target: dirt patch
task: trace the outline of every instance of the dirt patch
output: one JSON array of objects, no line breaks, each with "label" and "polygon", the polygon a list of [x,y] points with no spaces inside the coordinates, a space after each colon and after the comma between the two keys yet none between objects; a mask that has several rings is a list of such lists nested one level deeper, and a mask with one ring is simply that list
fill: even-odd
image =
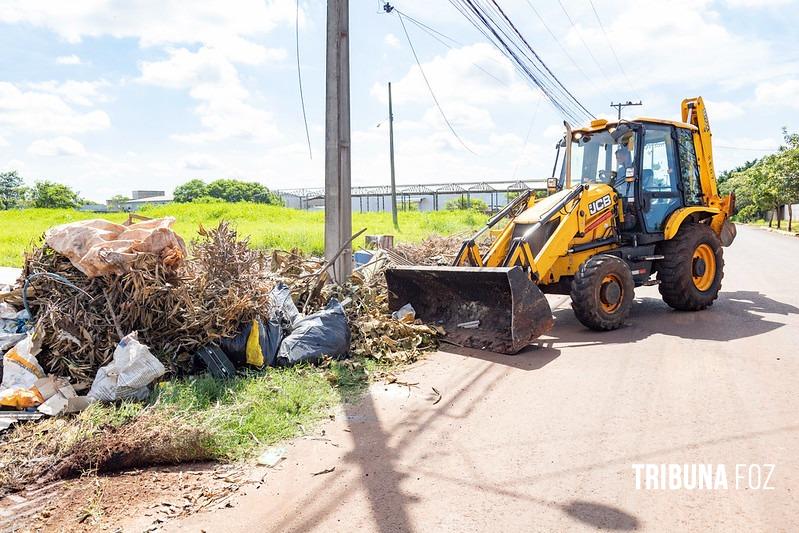
[{"label": "dirt patch", "polygon": [[155,469],[140,470],[109,476],[90,475],[71,481],[35,486],[26,491],[0,499],[0,531],[94,531],[118,529],[141,531],[155,531],[172,519],[189,516],[197,512],[235,506],[237,494],[242,487],[261,483],[259,476],[250,476],[250,470],[240,465],[195,464]]}]

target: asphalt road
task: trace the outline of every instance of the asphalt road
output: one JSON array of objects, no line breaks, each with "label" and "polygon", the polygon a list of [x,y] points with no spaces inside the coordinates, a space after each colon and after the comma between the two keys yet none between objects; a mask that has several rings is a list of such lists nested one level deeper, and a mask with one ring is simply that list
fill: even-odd
[{"label": "asphalt road", "polygon": [[[468,355],[438,352],[400,377],[407,384],[375,385],[360,404],[347,406],[311,438],[299,439],[287,445],[286,460],[266,474],[266,485],[239,498],[235,506],[171,524],[166,530],[205,531],[551,531],[595,529],[669,531],[796,531],[799,527],[799,284],[799,239],[743,227],[732,247],[724,250],[727,265],[721,297],[711,309],[697,313],[674,312],[662,303],[655,287],[639,290],[628,326],[615,332],[595,333],[580,327],[563,297],[553,297],[557,326],[537,347],[514,357],[473,352]],[[716,489],[656,489],[636,488],[635,464],[712,464]],[[726,489],[720,482],[719,465],[725,470]]]}]

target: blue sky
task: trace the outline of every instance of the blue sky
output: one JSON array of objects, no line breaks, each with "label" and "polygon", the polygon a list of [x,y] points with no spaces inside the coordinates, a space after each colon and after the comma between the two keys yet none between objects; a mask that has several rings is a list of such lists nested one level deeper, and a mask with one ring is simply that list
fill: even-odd
[{"label": "blue sky", "polygon": [[[323,184],[325,1],[300,2],[300,52],[313,155],[309,157],[298,94],[294,39],[295,5],[293,0],[160,1],[84,0],[0,1],[0,168],[17,170],[29,181],[46,178],[69,184],[88,198],[99,200],[135,189],[171,189],[188,179],[228,177],[257,180],[272,188],[314,187]],[[677,0],[653,2],[617,2],[593,0],[612,45],[612,50],[587,0],[541,1],[499,0],[546,63],[596,116],[613,116],[610,100],[642,99],[645,105],[628,113],[628,118],[639,115],[677,118],[682,97],[702,95],[708,103],[718,169],[728,168],[780,146],[782,126],[799,130],[799,4],[792,0]],[[474,154],[466,150],[446,127],[420,75],[396,15],[382,14],[378,0],[351,1],[352,130],[353,184],[388,184],[388,139],[385,83],[394,82],[398,183],[544,178],[550,172],[562,119],[447,1],[397,0],[393,5],[458,42],[447,48],[411,23],[406,23],[424,69],[449,120]],[[556,41],[530,7],[531,3],[557,37]]]}]

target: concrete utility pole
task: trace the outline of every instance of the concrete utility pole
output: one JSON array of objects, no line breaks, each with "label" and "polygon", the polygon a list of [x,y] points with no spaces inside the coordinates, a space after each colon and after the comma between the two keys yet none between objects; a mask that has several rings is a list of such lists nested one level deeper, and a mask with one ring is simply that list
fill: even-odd
[{"label": "concrete utility pole", "polygon": [[327,0],[326,104],[325,185],[325,258],[331,262],[342,247],[346,248],[335,260],[333,267],[333,274],[335,281],[342,283],[348,279],[352,272],[351,246],[348,242],[352,234],[351,199],[350,107],[349,53],[348,16],[348,0]]},{"label": "concrete utility pole", "polygon": [[390,157],[391,192],[391,204],[393,225],[396,230],[399,230],[396,194],[395,166],[394,157],[394,145],[393,122],[393,111],[392,102],[391,81],[388,85],[389,122]]},{"label": "concrete utility pole", "polygon": [[618,120],[620,121],[622,117],[622,108],[630,106],[642,106],[642,101],[635,103],[628,100],[626,103],[615,103],[611,102],[610,106],[616,108],[618,112]]}]

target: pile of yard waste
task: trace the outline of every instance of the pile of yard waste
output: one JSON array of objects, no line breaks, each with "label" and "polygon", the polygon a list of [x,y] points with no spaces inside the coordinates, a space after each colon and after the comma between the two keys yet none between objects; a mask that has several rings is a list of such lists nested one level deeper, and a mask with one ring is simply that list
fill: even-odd
[{"label": "pile of yard waste", "polygon": [[412,362],[422,351],[435,347],[443,329],[421,323],[412,313],[390,314],[384,270],[389,264],[427,263],[452,260],[459,244],[450,239],[436,239],[421,244],[368,252],[347,283],[333,284],[326,260],[306,255],[297,250],[265,252],[251,249],[247,239],[239,237],[233,227],[223,221],[214,229],[199,228],[199,237],[188,245],[172,228],[175,219],[169,218],[117,224],[97,219],[66,224],[47,230],[42,244],[27,253],[20,281],[0,294],[0,352],[4,352],[0,390],[0,432],[16,423],[85,410],[91,403],[147,399],[154,383],[173,377],[205,373],[225,379],[239,372],[352,356],[400,362]]}]

